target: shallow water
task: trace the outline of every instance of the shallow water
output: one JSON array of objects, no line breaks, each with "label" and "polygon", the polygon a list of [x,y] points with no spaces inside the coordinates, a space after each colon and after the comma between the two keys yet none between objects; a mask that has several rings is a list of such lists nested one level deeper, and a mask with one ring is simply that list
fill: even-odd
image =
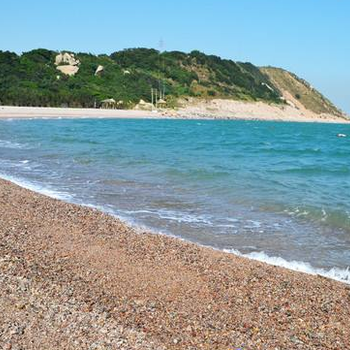
[{"label": "shallow water", "polygon": [[[316,271],[343,280],[350,279],[350,272],[345,270],[350,264],[350,138],[337,138],[338,133],[350,134],[350,126],[337,124],[282,123],[250,121],[157,120],[65,119],[59,120],[0,120],[0,175],[69,201],[96,206],[134,223],[202,244],[309,272]],[[331,273],[325,272],[333,268]]]}]

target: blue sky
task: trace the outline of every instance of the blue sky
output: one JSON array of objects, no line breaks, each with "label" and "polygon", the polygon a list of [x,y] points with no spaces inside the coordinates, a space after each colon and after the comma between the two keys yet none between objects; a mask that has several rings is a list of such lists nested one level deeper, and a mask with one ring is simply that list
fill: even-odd
[{"label": "blue sky", "polygon": [[1,0],[0,25],[0,50],[9,50],[19,52],[41,47],[58,50],[67,50],[97,53],[108,53],[130,47],[158,47],[162,38],[166,50],[190,51],[195,49],[240,61],[249,61],[257,65],[271,65],[285,68],[294,72],[307,80],[344,110],[350,113],[350,0],[174,0],[170,1],[150,0],[63,0],[59,1],[37,0]]}]

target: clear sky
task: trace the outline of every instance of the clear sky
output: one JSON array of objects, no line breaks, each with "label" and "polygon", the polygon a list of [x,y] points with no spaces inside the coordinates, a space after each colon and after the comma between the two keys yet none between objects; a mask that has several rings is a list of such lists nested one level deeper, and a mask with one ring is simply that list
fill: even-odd
[{"label": "clear sky", "polygon": [[96,53],[110,53],[124,48],[137,47],[150,47],[159,48],[159,41],[164,41],[164,50],[179,50],[188,52],[194,49],[232,59],[251,62],[257,65],[271,65],[285,68],[294,72],[307,80],[346,112],[350,113],[350,0],[171,0],[167,1],[153,0],[63,0],[58,1],[42,0],[0,0],[0,49],[21,52],[40,47],[57,50],[67,50]]}]

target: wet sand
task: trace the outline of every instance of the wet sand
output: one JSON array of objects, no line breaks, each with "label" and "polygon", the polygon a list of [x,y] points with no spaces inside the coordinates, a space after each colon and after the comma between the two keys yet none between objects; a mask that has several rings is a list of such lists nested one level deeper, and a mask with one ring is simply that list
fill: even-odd
[{"label": "wet sand", "polygon": [[350,286],[321,277],[295,272],[239,257],[160,235],[136,231],[119,220],[98,211],[49,198],[22,188],[7,181],[0,181],[0,349],[245,349],[249,350],[264,349],[350,349]]}]

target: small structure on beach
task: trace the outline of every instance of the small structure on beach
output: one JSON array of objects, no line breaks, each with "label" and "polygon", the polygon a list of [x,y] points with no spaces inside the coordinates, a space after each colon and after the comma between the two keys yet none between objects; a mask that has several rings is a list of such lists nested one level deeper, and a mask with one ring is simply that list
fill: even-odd
[{"label": "small structure on beach", "polygon": [[161,98],[156,102],[159,107],[165,107],[167,103],[164,99]]},{"label": "small structure on beach", "polygon": [[151,103],[146,102],[142,99],[141,99],[138,104],[134,107],[135,110],[152,111],[153,109],[153,104]]},{"label": "small structure on beach", "polygon": [[106,109],[116,109],[117,105],[117,102],[112,98],[108,99],[106,99],[102,101],[101,102],[101,107],[99,108]]}]

